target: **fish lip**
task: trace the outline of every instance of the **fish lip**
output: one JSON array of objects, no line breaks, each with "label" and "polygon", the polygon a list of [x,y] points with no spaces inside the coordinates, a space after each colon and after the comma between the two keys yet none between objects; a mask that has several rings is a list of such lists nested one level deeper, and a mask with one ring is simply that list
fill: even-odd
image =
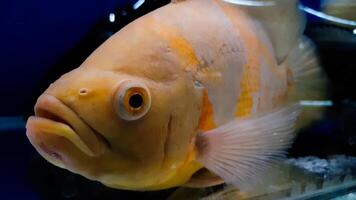
[{"label": "fish lip", "polygon": [[98,156],[103,154],[110,149],[110,144],[106,138],[100,133],[93,128],[80,117],[76,112],[55,96],[48,94],[44,94],[39,97],[35,106],[35,116],[33,116],[28,120],[32,120],[36,119],[38,121],[40,120],[54,123],[63,125],[72,130],[80,139],[82,143],[81,146],[76,143],[72,141],[74,144],[86,154],[90,156]]}]

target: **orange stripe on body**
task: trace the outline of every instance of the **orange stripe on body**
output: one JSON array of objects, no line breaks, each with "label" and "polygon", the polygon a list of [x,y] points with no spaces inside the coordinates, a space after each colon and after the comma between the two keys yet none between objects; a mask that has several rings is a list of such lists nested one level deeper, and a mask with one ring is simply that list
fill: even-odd
[{"label": "orange stripe on body", "polygon": [[207,90],[204,90],[203,93],[203,106],[201,116],[199,122],[199,130],[206,131],[210,130],[216,127],[213,116],[214,116],[212,104],[210,103]]},{"label": "orange stripe on body", "polygon": [[157,34],[166,41],[174,53],[176,53],[182,60],[186,62],[187,66],[194,70],[198,67],[199,63],[199,61],[192,46],[191,45],[187,40],[180,35],[179,31],[176,27],[168,25],[162,26],[162,24],[159,25],[161,26],[155,29]]},{"label": "orange stripe on body", "polygon": [[[175,53],[185,62],[186,68],[192,72],[197,72],[200,63],[193,48],[190,43],[190,42],[183,38],[176,27],[165,24],[164,26],[161,23],[160,26],[155,29],[157,34],[166,41],[171,49]],[[199,130],[206,131],[215,128],[216,126],[214,119],[213,107],[209,99],[207,90],[205,89],[203,92],[202,106],[202,110],[199,122]],[[154,26],[155,21],[151,21]]]},{"label": "orange stripe on body", "polygon": [[[258,109],[261,103],[259,102],[254,102],[253,95],[257,93],[261,92],[261,55],[265,58],[268,65],[270,66],[276,66],[275,59],[272,52],[268,48],[261,40],[255,32],[251,23],[248,15],[246,15],[242,9],[240,9],[236,6],[225,4],[217,0],[216,2],[230,20],[242,40],[246,50],[246,63],[243,68],[243,73],[242,78],[240,84],[240,94],[237,103],[236,107],[235,116],[239,117],[243,117],[252,114],[254,103],[258,103],[257,108]],[[272,67],[268,70],[273,70]]]},{"label": "orange stripe on body", "polygon": [[260,74],[260,63],[259,56],[261,52],[261,46],[258,42],[256,35],[252,30],[247,18],[248,17],[243,14],[236,13],[240,10],[235,9],[231,6],[225,6],[224,4],[218,3],[227,16],[230,20],[235,29],[239,34],[239,36],[242,40],[246,50],[246,63],[243,68],[242,78],[240,82],[240,94],[236,105],[235,116],[240,117],[247,116],[252,113],[253,103],[253,93],[259,92],[261,83],[260,82],[261,79]]},{"label": "orange stripe on body", "polygon": [[252,114],[252,109],[254,105],[253,104],[258,102],[254,102],[253,97],[253,93],[259,92],[260,90],[260,76],[259,69],[258,65],[252,65],[250,68],[249,65],[245,65],[244,68],[242,79],[240,83],[240,89],[241,91],[238,100],[235,113],[235,116],[240,117],[247,116],[251,114]]}]

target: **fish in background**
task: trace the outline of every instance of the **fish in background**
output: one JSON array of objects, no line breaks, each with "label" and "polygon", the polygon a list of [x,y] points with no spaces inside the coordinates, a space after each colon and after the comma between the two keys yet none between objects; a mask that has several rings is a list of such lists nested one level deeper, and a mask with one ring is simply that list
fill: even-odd
[{"label": "fish in background", "polygon": [[323,99],[323,91],[315,88],[322,87],[321,74],[312,43],[302,35],[304,28],[304,19],[298,8],[298,1],[194,0],[175,1],[138,19],[121,30],[99,47],[81,66],[59,78],[39,97],[35,106],[35,115],[29,118],[27,124],[27,135],[31,143],[44,158],[53,164],[113,188],[143,191],[158,190],[180,186],[193,187],[207,187],[225,182],[241,189],[252,187],[253,183],[263,180],[264,174],[269,168],[280,163],[293,141],[295,126],[301,108],[295,103],[303,98]]},{"label": "fish in background", "polygon": [[356,1],[354,0],[323,0],[321,6],[322,11],[330,15],[341,18],[345,19],[352,20],[356,21]]}]

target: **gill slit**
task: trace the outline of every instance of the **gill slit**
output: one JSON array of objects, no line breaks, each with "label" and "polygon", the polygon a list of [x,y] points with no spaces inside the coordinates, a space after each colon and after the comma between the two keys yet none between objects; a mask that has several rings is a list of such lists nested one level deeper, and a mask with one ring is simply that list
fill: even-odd
[{"label": "gill slit", "polygon": [[168,144],[171,137],[172,130],[172,126],[173,116],[172,114],[169,116],[169,120],[167,124],[167,128],[166,135],[163,148],[163,153],[162,168],[166,162],[168,151]]}]

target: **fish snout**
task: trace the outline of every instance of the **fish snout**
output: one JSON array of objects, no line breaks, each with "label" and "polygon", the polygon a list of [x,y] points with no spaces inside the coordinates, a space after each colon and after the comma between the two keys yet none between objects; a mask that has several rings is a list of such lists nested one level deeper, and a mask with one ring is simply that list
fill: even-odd
[{"label": "fish snout", "polygon": [[35,116],[30,117],[27,122],[26,128],[27,130],[26,134],[30,141],[40,154],[48,160],[55,162],[58,166],[63,161],[63,157],[70,157],[71,151],[67,148],[75,147],[87,156],[92,157],[96,157],[102,155],[108,150],[109,144],[105,138],[86,123],[76,112],[60,100],[54,96],[46,94],[42,94],[39,98],[35,106]]}]

